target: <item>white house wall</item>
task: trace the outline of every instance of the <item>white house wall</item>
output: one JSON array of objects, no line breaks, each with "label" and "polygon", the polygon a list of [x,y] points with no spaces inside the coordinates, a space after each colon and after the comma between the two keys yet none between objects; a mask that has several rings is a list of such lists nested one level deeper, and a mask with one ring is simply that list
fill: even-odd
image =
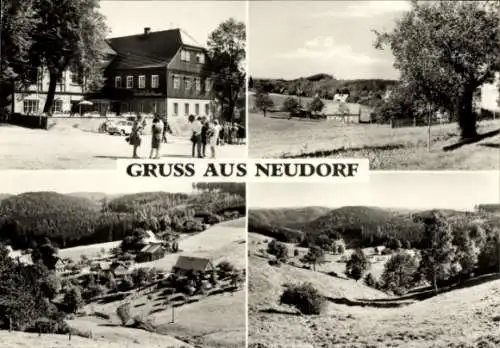
[{"label": "white house wall", "polygon": [[[180,117],[186,117],[190,115],[201,116],[211,116],[210,100],[204,99],[186,99],[168,98],[167,101],[168,105],[167,108],[168,116],[169,118]],[[187,103],[189,106],[189,111],[190,112],[186,113],[185,106]],[[200,105],[199,106],[199,112],[200,113],[196,114],[196,104]],[[178,110],[177,114],[174,113],[176,102],[178,106],[177,109]],[[206,112],[206,108],[208,108],[208,115]]]}]

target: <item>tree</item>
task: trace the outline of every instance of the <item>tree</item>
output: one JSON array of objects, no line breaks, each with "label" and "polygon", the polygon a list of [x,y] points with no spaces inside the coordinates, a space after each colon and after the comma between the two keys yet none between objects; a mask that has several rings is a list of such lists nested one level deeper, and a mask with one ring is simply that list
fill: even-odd
[{"label": "tree", "polygon": [[266,112],[274,106],[274,103],[267,92],[262,91],[258,91],[255,95],[255,104],[256,108],[262,111],[264,115],[265,118],[266,116]]},{"label": "tree", "polygon": [[298,108],[299,106],[298,100],[296,98],[292,97],[287,97],[285,101],[283,103],[283,108],[282,106],[283,111],[288,112],[292,112]]},{"label": "tree", "polygon": [[419,271],[432,285],[435,291],[438,292],[438,281],[447,280],[451,274],[451,266],[455,256],[455,248],[452,243],[453,238],[449,224],[442,214],[434,210],[427,216],[416,218],[421,220],[424,226],[424,247],[421,253],[421,259]]},{"label": "tree", "polygon": [[58,250],[51,244],[50,240],[46,239],[45,243],[33,249],[31,256],[33,263],[41,262],[44,265],[50,270],[54,270],[56,264],[59,259],[58,255]]},{"label": "tree", "polygon": [[381,277],[384,289],[393,291],[397,289],[403,289],[407,290],[413,286],[415,282],[415,276],[418,269],[418,262],[410,253],[402,251],[403,252],[398,252],[392,255],[385,265],[383,273]]},{"label": "tree", "polygon": [[232,264],[227,261],[222,261],[215,267],[218,269],[219,273],[219,279],[223,279],[229,276],[234,272],[236,271],[236,269]]},{"label": "tree", "polygon": [[313,112],[318,113],[322,111],[324,107],[324,103],[318,96],[311,101],[309,108],[311,112]]},{"label": "tree", "polygon": [[272,240],[268,245],[267,252],[270,254],[275,256],[277,261],[281,262],[285,262],[288,258],[288,248],[282,243],[275,241],[277,240]]},{"label": "tree", "polygon": [[[35,27],[39,21],[33,8],[34,0],[4,0],[0,2],[0,68],[0,83],[4,84],[8,81],[24,83],[29,81],[29,75],[32,71],[29,61],[29,51],[32,44],[32,39],[31,34]],[[6,87],[3,85],[2,90]]]},{"label": "tree", "polygon": [[207,43],[210,60],[210,66],[213,85],[213,90],[215,97],[221,106],[223,118],[229,121],[233,121],[235,107],[241,93],[244,93],[245,88],[245,79],[244,62],[246,55],[245,42],[246,44],[246,28],[244,23],[236,21],[233,17],[220,24],[211,34]]},{"label": "tree", "polygon": [[68,312],[72,313],[76,313],[79,308],[83,305],[83,301],[80,287],[76,286],[72,286],[74,287],[69,288],[65,294],[64,297],[63,302],[66,306]]},{"label": "tree", "polygon": [[51,113],[57,84],[62,77],[65,71],[69,69],[86,78],[101,75],[97,71],[101,68],[105,53],[106,44],[105,40],[107,29],[104,17],[98,12],[99,4],[98,0],[67,0],[63,1],[55,0],[36,0],[35,5],[36,16],[39,20],[33,33],[34,42],[30,50],[30,62],[33,66],[46,68],[50,78],[46,101],[43,111],[47,113]]},{"label": "tree", "polygon": [[363,274],[369,267],[369,263],[362,249],[359,248],[355,250],[346,264],[346,275],[351,278],[357,281],[362,278]]},{"label": "tree", "polygon": [[324,297],[315,289],[311,283],[297,284],[299,285],[289,284],[285,285],[285,289],[280,298],[280,304],[284,304],[296,307],[302,314],[310,315],[313,314],[321,314],[324,307],[325,301]]},{"label": "tree", "polygon": [[312,265],[314,272],[316,269],[316,264],[320,264],[325,262],[325,258],[324,251],[319,247],[314,245],[309,248],[309,249],[307,254],[302,258],[301,262],[310,264]]},{"label": "tree", "polygon": [[412,8],[397,21],[395,29],[391,32],[380,33],[376,32],[377,38],[375,46],[381,49],[388,44],[395,58],[395,66],[401,73],[401,79],[428,103],[440,106],[458,118],[462,139],[477,137],[476,124],[476,117],[473,111],[473,96],[476,89],[483,84],[493,82],[495,73],[500,70],[500,60],[498,54],[500,50],[500,18],[498,14],[500,3],[496,1],[456,1],[447,0],[434,2],[412,1]]}]

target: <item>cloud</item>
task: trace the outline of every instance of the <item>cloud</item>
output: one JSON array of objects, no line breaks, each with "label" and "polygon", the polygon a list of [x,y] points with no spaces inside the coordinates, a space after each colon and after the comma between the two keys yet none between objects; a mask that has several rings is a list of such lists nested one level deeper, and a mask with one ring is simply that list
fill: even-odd
[{"label": "cloud", "polygon": [[288,59],[298,59],[305,58],[313,60],[330,60],[343,61],[357,65],[367,65],[375,63],[379,61],[379,59],[353,51],[352,47],[346,45],[336,44],[334,38],[331,36],[319,36],[304,42],[303,46],[291,51],[279,54],[278,57]]},{"label": "cloud", "polygon": [[408,1],[361,1],[350,3],[344,7],[339,7],[337,10],[317,12],[312,14],[312,18],[321,18],[325,17],[332,18],[363,18],[379,16],[389,13],[394,13],[403,12],[409,10],[411,6]]}]

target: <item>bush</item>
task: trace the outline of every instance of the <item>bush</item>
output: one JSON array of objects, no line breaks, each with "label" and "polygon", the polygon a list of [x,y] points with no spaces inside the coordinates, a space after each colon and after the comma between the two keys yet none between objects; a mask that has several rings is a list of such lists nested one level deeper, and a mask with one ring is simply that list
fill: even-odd
[{"label": "bush", "polygon": [[349,260],[346,265],[346,272],[345,272],[348,277],[353,279],[357,281],[362,278],[363,273],[368,269],[370,265],[362,249],[356,249]]},{"label": "bush", "polygon": [[283,244],[274,240],[272,240],[268,245],[267,252],[272,255],[274,255],[279,262],[285,262],[288,258],[288,248]]},{"label": "bush", "polygon": [[294,250],[294,255],[295,257],[299,256],[299,250],[297,249]]},{"label": "bush", "polygon": [[120,319],[123,326],[125,326],[131,318],[130,309],[130,303],[126,303],[121,305],[117,308],[117,315]]},{"label": "bush", "polygon": [[77,286],[73,286],[68,289],[64,296],[63,302],[65,305],[69,313],[74,313],[83,305],[83,301],[81,291],[79,287]]},{"label": "bush", "polygon": [[370,287],[375,288],[377,283],[376,280],[372,274],[373,273],[369,273],[365,276],[364,281],[365,285],[369,286]]},{"label": "bush", "polygon": [[292,97],[287,97],[282,106],[282,110],[286,112],[291,112],[298,108],[299,106],[298,100],[296,98]]},{"label": "bush", "polygon": [[299,285],[289,284],[285,285],[285,289],[281,296],[280,300],[280,304],[284,304],[288,305],[293,306],[299,310],[303,314],[309,315],[314,314],[320,314],[323,309],[325,304],[325,300],[323,296],[315,289],[311,283],[304,283]]},{"label": "bush", "polygon": [[388,248],[384,248],[381,253],[381,255],[391,255],[393,251],[392,250]]}]

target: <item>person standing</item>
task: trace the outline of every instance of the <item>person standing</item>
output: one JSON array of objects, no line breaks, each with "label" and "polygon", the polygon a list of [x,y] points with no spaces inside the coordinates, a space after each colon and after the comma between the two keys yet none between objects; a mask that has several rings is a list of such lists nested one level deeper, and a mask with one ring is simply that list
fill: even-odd
[{"label": "person standing", "polygon": [[209,138],[208,134],[209,126],[210,126],[208,121],[205,117],[201,119],[202,125],[201,137],[202,143],[202,156],[205,157],[206,157],[206,148]]},{"label": "person standing", "polygon": [[[162,138],[164,131],[164,126],[161,120],[158,115],[155,115],[152,125],[152,142],[151,147],[150,158],[159,159],[160,157],[159,151],[161,146]],[[156,156],[153,157],[153,155],[156,151]]]},{"label": "person standing", "polygon": [[192,133],[191,137],[192,147],[192,157],[195,157],[202,158],[202,143],[201,139],[202,125],[199,119],[200,118],[196,119],[194,115],[190,115],[188,119],[191,124],[191,129]]},{"label": "person standing", "polygon": [[215,119],[211,124],[208,132],[209,136],[209,144],[211,152],[211,157],[213,160],[216,156],[216,149],[220,135],[221,127]]},{"label": "person standing", "polygon": [[143,122],[142,117],[138,112],[137,115],[132,127],[131,134],[129,138],[129,142],[133,147],[133,158],[139,158],[137,151],[141,144],[142,138],[144,120]]}]

